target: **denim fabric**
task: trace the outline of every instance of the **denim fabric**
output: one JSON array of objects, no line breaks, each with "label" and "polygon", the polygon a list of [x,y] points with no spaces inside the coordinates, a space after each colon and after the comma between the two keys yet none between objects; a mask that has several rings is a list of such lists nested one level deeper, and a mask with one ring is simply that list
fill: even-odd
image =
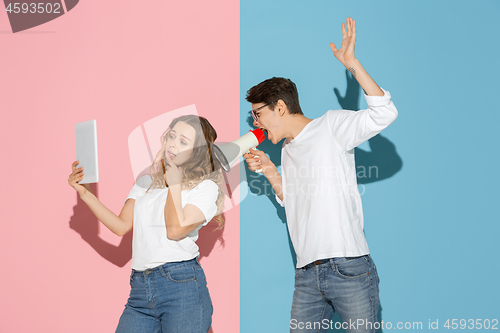
[{"label": "denim fabric", "polygon": [[327,262],[310,268],[297,268],[295,276],[295,288],[291,313],[290,332],[297,333],[327,332],[329,328],[336,328],[331,320],[336,310],[344,322],[343,327],[348,333],[369,332],[376,332],[378,327],[377,318],[379,303],[379,280],[375,266],[369,254],[361,257],[353,258],[340,257],[331,259]]},{"label": "denim fabric", "polygon": [[131,290],[130,295],[116,330],[117,333],[160,333],[207,333],[211,325],[213,309],[203,270],[196,258],[188,261],[168,263],[145,271],[133,271],[130,278]]}]

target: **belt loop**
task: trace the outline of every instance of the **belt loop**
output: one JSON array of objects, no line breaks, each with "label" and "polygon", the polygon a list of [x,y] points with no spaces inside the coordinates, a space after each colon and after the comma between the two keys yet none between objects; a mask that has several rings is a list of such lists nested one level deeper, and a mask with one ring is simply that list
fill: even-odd
[{"label": "belt loop", "polygon": [[163,265],[162,265],[158,267],[160,268],[159,269],[160,273],[162,276],[163,277],[165,278],[166,277],[166,273],[163,268]]},{"label": "belt loop", "polygon": [[337,269],[336,262],[335,264],[334,258],[330,258],[329,260],[330,266],[333,271],[336,271]]}]

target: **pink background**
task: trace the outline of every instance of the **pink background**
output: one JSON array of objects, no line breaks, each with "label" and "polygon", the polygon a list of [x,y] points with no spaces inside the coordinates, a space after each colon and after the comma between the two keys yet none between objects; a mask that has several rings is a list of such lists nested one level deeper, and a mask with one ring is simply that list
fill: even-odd
[{"label": "pink background", "polygon": [[[127,2],[115,1],[82,1],[70,12],[52,21],[24,32],[12,34],[6,13],[0,12],[1,53],[0,58],[1,148],[1,198],[3,227],[0,236],[0,256],[2,267],[0,290],[0,332],[113,332],[128,296],[131,252],[129,236],[119,238],[98,223],[67,182],[74,156],[74,123],[93,119],[97,120],[99,149],[100,181],[95,190],[103,203],[118,214],[134,180],[129,159],[128,136],[137,126],[168,111],[195,104],[199,114],[208,118],[218,132],[220,141],[231,141],[239,136],[239,1],[168,1]],[[226,211],[226,227],[222,233],[213,233],[211,223],[200,232],[201,264],[205,269],[214,305],[213,333],[239,332],[239,207]]]}]

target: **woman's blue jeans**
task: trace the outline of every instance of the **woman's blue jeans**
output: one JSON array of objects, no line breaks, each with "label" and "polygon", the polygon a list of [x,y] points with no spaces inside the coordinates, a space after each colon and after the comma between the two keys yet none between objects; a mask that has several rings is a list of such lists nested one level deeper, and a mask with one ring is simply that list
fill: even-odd
[{"label": "woman's blue jeans", "polygon": [[[339,257],[330,259],[325,263],[306,268],[296,269],[295,280],[295,288],[291,313],[290,332],[295,333],[327,332],[329,328],[339,328],[341,324],[347,333],[360,332],[376,332],[379,325],[377,318],[379,303],[379,280],[375,266],[369,254],[361,257],[351,258]],[[339,314],[343,323],[338,323],[336,327],[331,320],[336,310]]]},{"label": "woman's blue jeans", "polygon": [[211,326],[213,309],[203,270],[196,258],[188,261],[168,263],[145,271],[132,271],[130,278],[131,289],[129,298],[119,322],[116,332],[121,333],[207,333]]}]

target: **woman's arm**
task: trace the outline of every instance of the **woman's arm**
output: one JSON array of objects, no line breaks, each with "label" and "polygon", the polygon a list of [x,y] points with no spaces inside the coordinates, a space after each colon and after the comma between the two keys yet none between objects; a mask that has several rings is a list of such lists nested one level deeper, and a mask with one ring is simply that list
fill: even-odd
[{"label": "woman's arm", "polygon": [[184,238],[201,224],[206,221],[206,219],[203,213],[199,208],[192,204],[186,204],[183,209],[182,204],[181,192],[182,174],[179,167],[174,164],[167,155],[165,158],[166,171],[164,175],[165,180],[169,187],[167,198],[164,211],[166,230],[167,228],[167,238],[173,240],[180,240]]},{"label": "woman's arm", "polygon": [[68,183],[77,191],[81,198],[88,206],[97,218],[110,230],[119,236],[123,236],[131,230],[133,225],[133,218],[135,199],[128,199],[123,207],[119,216],[115,214],[106,207],[86,188],[82,185],[78,184],[78,181],[82,180],[84,172],[82,168],[76,168],[78,161],[77,161],[72,164],[72,170],[73,170],[68,179]]},{"label": "woman's arm", "polygon": [[346,22],[346,26],[342,22],[342,36],[343,36],[341,48],[337,49],[334,43],[330,43],[330,46],[335,56],[351,73],[356,79],[364,91],[367,96],[384,96],[384,93],[373,79],[369,75],[360,63],[355,57],[354,52],[356,40],[356,32],[355,21],[351,18],[347,18]]},{"label": "woman's arm", "polygon": [[188,204],[182,209],[181,192],[181,184],[176,184],[169,187],[164,213],[167,232],[167,238],[174,240],[180,240],[184,238],[201,224],[205,222],[206,220],[204,215],[200,209],[194,205]]}]

